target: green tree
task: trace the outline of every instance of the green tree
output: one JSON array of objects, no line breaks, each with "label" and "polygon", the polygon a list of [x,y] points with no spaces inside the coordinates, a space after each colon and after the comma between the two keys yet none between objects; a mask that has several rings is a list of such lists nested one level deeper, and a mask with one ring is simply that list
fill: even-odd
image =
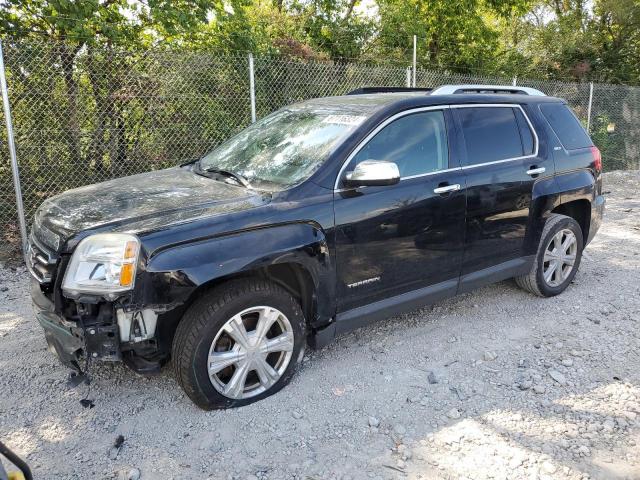
[{"label": "green tree", "polygon": [[414,34],[418,37],[418,54],[421,61],[433,66],[450,67],[458,69],[493,69],[500,48],[499,39],[501,33],[498,20],[505,19],[525,12],[529,2],[522,0],[487,1],[479,0],[464,0],[453,2],[446,0],[379,0],[380,21],[379,42],[381,50],[397,57],[406,59],[411,47],[411,39]]},{"label": "green tree", "polygon": [[[50,48],[38,51],[46,64],[57,67],[64,82],[65,94],[59,97],[65,115],[59,119],[70,162],[83,171],[94,168],[100,173],[105,171],[107,161],[112,166],[126,161],[127,156],[124,121],[127,105],[126,97],[119,94],[131,61],[138,50],[196,30],[208,22],[208,17],[224,10],[222,3],[205,0],[150,0],[144,3],[125,0],[54,0],[4,0],[0,5],[0,34],[11,42],[37,37]],[[83,101],[95,105],[95,118],[83,118],[81,111],[87,105],[80,105],[81,97],[91,96]],[[122,49],[131,52],[130,58],[117,54]],[[37,78],[25,78],[25,82],[35,82]],[[88,140],[85,132],[89,128],[92,132]]]}]

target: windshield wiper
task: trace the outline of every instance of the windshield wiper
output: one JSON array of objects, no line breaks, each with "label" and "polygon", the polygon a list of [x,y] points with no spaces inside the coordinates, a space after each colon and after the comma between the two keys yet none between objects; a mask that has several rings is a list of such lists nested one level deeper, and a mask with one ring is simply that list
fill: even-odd
[{"label": "windshield wiper", "polygon": [[222,169],[215,167],[208,167],[203,169],[199,161],[196,165],[198,171],[206,173],[212,173],[222,175],[233,179],[240,185],[246,188],[252,189],[252,187],[249,181],[245,177],[240,174],[230,171]]}]

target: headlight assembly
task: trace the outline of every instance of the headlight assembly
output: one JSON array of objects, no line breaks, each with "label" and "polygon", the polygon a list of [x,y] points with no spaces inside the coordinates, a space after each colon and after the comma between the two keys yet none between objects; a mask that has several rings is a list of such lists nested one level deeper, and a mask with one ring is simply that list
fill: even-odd
[{"label": "headlight assembly", "polygon": [[140,247],[140,243],[137,237],[130,234],[109,233],[92,235],[82,240],[78,245],[70,261],[64,277],[62,288],[66,296],[75,297],[82,293],[98,295],[102,295],[108,298],[115,298],[115,294],[131,290],[134,285]]}]

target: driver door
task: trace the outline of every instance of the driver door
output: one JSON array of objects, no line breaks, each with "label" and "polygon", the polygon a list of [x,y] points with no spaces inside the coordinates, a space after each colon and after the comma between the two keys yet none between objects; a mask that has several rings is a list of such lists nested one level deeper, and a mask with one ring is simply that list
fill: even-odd
[{"label": "driver door", "polygon": [[[399,303],[409,299],[429,301],[429,294],[444,296],[454,294],[457,288],[462,263],[465,217],[465,177],[451,151],[450,133],[453,129],[449,110],[441,107],[417,109],[400,113],[378,127],[356,150],[341,173],[334,196],[336,237],[338,320],[342,314],[348,316],[362,307],[376,302]],[[395,162],[400,172],[400,182],[394,185],[346,188],[343,178],[364,160],[382,160]]]}]

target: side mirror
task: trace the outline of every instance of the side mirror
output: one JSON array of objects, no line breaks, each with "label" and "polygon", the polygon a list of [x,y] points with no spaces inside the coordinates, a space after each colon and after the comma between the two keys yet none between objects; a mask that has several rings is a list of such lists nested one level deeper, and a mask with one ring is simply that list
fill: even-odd
[{"label": "side mirror", "polygon": [[394,162],[373,160],[366,160],[357,164],[354,170],[346,174],[344,182],[348,187],[371,186],[385,186],[397,184],[400,180],[400,175],[398,167]]}]

